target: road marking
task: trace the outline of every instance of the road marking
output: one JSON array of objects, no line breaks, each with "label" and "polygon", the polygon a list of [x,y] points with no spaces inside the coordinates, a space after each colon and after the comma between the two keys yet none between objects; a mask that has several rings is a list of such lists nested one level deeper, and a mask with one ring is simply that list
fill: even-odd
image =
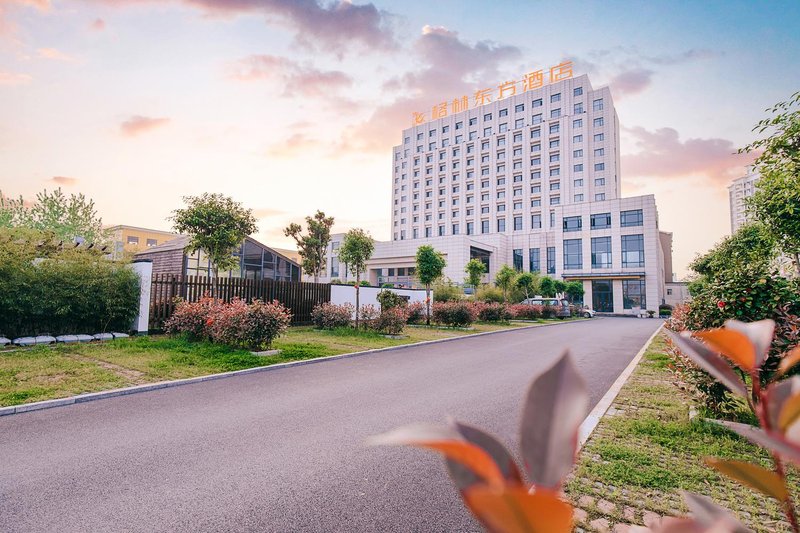
[{"label": "road marking", "polygon": [[645,343],[629,364],[623,371],[581,424],[578,433],[579,438],[578,443],[578,450],[580,450],[589,438],[599,423],[601,419],[618,395],[621,389],[627,381],[633,371],[639,363],[645,352],[655,337],[664,327],[663,322]]}]

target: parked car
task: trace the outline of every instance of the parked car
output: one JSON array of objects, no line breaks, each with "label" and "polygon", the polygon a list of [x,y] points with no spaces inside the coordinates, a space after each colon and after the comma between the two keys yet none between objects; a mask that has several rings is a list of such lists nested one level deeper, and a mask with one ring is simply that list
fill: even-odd
[{"label": "parked car", "polygon": [[592,318],[595,316],[595,312],[592,308],[584,307],[579,310],[580,317],[581,316],[585,318]]},{"label": "parked car", "polygon": [[566,299],[550,298],[527,298],[520,303],[531,305],[553,306],[556,310],[556,316],[560,319],[571,317],[570,304]]}]

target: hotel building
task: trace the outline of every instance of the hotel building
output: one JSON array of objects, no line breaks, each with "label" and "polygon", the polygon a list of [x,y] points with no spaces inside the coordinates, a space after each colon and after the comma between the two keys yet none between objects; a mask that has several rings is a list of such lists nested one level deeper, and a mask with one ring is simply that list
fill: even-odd
[{"label": "hotel building", "polygon": [[[584,74],[404,129],[401,144],[393,148],[391,221],[392,241],[376,243],[367,278],[374,284],[413,285],[416,248],[428,243],[447,257],[446,277],[459,284],[465,277],[464,266],[472,258],[478,258],[488,266],[485,281],[491,282],[501,265],[508,264],[520,271],[537,271],[558,279],[583,281],[585,303],[599,312],[631,314],[637,310],[656,309],[664,299],[665,257],[659,227],[655,198],[651,195],[621,198],[619,123],[608,86],[594,89]],[[335,255],[342,235],[335,235],[329,250],[327,279],[346,279],[348,274]]]},{"label": "hotel building", "polygon": [[757,181],[761,178],[758,172],[753,165],[747,167],[746,175],[736,179],[728,186],[730,206],[731,228],[731,233],[734,233],[749,220],[746,210],[745,200],[754,194]]}]

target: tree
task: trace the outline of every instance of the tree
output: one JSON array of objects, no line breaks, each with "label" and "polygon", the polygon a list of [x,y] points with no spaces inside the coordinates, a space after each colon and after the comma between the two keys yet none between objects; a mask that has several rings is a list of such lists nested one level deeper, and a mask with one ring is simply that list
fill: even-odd
[{"label": "tree", "polygon": [[524,292],[526,299],[536,292],[538,284],[538,278],[536,274],[529,272],[522,272],[517,277],[516,282],[516,286]]},{"label": "tree", "polygon": [[556,292],[555,280],[548,276],[544,276],[539,282],[539,291],[543,297],[555,297],[557,290]]},{"label": "tree", "polygon": [[357,330],[359,326],[360,300],[360,274],[366,270],[366,263],[370,258],[374,250],[374,239],[366,232],[362,229],[355,228],[347,232],[340,247],[338,254],[339,260],[347,264],[349,269],[356,277],[355,291],[356,297],[356,317],[355,324]]},{"label": "tree", "polygon": [[302,259],[302,268],[305,273],[313,277],[315,283],[317,283],[321,272],[326,269],[326,254],[331,235],[331,231],[334,221],[334,217],[326,217],[323,211],[317,210],[314,216],[305,218],[308,233],[302,236],[302,226],[294,222],[284,229],[284,234],[294,239],[297,245],[299,254]]},{"label": "tree", "polygon": [[438,252],[431,245],[423,245],[418,248],[416,255],[416,275],[420,283],[424,284],[426,289],[426,324],[430,326],[430,290],[431,284],[442,277],[446,262],[442,253]]},{"label": "tree", "polygon": [[0,227],[23,227],[51,233],[59,240],[67,242],[80,238],[89,243],[104,244],[108,237],[108,232],[104,230],[102,220],[97,214],[94,202],[81,194],[71,194],[68,198],[59,187],[51,193],[45,190],[37,194],[36,200],[28,206],[21,196],[17,199],[4,198],[0,193]]},{"label": "tree", "polygon": [[230,270],[238,264],[238,259],[232,255],[248,235],[257,231],[256,221],[250,209],[245,209],[242,205],[231,198],[218,193],[204,193],[200,196],[183,196],[186,208],[173,211],[172,221],[175,231],[189,236],[189,241],[186,247],[187,252],[191,253],[202,249],[209,258],[213,274],[213,294],[217,293],[219,271]]},{"label": "tree", "polygon": [[583,296],[585,291],[584,290],[583,283],[580,281],[571,281],[567,283],[564,291],[570,303],[573,303]]},{"label": "tree", "polygon": [[483,275],[487,271],[484,263],[478,259],[473,258],[466,264],[465,269],[467,275],[466,282],[476,289],[479,286]]},{"label": "tree", "polygon": [[563,281],[555,278],[554,283],[554,287],[556,294],[562,294],[565,292],[566,288],[566,283]]},{"label": "tree", "polygon": [[508,292],[514,285],[518,274],[517,271],[508,265],[503,265],[497,273],[495,277],[495,283],[503,292],[504,301],[508,301]]},{"label": "tree", "polygon": [[757,140],[739,151],[741,152],[763,151],[754,161],[761,176],[757,184],[755,194],[746,201],[746,205],[757,221],[763,222],[775,238],[782,251],[794,258],[797,271],[800,276],[800,92],[796,92],[788,101],[782,102],[767,110],[772,116],[758,122],[753,130],[761,134],[772,131],[767,137]]}]

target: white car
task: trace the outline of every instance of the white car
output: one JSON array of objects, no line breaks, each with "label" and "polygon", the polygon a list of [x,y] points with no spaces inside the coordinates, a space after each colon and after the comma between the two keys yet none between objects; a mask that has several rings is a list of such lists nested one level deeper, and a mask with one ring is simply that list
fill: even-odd
[{"label": "white car", "polygon": [[596,315],[594,310],[587,307],[584,307],[584,308],[580,310],[580,315],[585,318],[592,318]]}]

